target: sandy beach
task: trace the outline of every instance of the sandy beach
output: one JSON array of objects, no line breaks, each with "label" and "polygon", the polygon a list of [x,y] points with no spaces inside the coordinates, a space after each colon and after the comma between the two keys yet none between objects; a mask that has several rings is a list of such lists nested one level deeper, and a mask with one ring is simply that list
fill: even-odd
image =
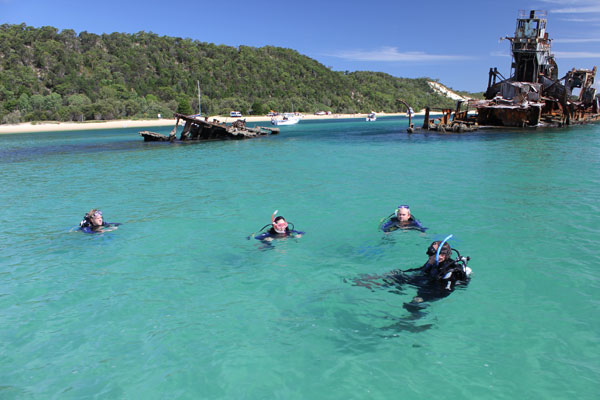
[{"label": "sandy beach", "polygon": [[[121,120],[105,121],[83,122],[57,122],[31,123],[26,123],[11,125],[0,125],[0,134],[11,134],[41,132],[71,131],[88,130],[153,127],[166,126],[174,126],[176,119],[155,119],[153,120]],[[360,114],[335,114],[325,115],[301,114],[303,120],[322,120],[335,119],[358,118],[366,118],[367,114],[358,113]],[[269,122],[272,117],[264,116],[244,116],[242,118],[251,123],[258,122]],[[209,120],[217,119],[222,122],[231,123],[239,118],[220,116],[210,116]],[[407,116],[406,113],[377,113],[377,117],[394,116]],[[415,114],[418,115],[424,115],[424,110]]]}]

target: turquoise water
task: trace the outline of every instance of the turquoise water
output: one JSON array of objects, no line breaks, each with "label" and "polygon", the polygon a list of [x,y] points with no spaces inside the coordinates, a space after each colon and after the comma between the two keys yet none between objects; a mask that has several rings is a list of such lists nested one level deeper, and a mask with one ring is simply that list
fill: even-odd
[{"label": "turquoise water", "polygon": [[[0,399],[92,398],[281,399],[432,399],[596,398],[600,385],[600,256],[600,125],[561,130],[480,132],[456,136],[405,134],[406,118],[380,118],[375,124],[356,120],[306,121],[283,128],[280,135],[256,140],[176,145],[143,142],[136,129],[9,135],[0,135],[0,225]],[[415,295],[415,288],[404,287],[402,292],[352,285],[354,278],[422,265],[428,243],[453,233],[452,245],[470,257],[474,276],[469,286],[431,304],[417,319],[401,306]],[[245,237],[268,223],[275,208],[306,235],[267,247]],[[414,215],[430,228],[427,232],[396,232],[386,236],[377,230],[378,221],[401,203],[410,204]],[[89,235],[70,231],[90,207],[102,208],[106,220],[125,224],[112,233]]]}]

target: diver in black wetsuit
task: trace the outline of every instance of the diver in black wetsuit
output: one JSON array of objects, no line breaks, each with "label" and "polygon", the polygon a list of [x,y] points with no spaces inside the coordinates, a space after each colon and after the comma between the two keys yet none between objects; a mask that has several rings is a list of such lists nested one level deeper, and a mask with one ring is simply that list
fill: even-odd
[{"label": "diver in black wetsuit", "polygon": [[[396,284],[408,283],[417,287],[417,294],[410,303],[405,303],[403,307],[412,312],[417,311],[423,307],[421,303],[432,301],[449,296],[457,285],[466,285],[470,278],[471,270],[467,265],[470,257],[462,257],[458,251],[453,249],[458,255],[458,259],[452,259],[452,252],[453,250],[447,242],[435,241],[429,247],[426,253],[429,257],[428,261],[421,267],[393,274],[388,278]],[[405,272],[413,272],[414,274],[406,275]],[[442,245],[441,249],[438,248]]]},{"label": "diver in black wetsuit", "polygon": [[[447,242],[434,241],[429,247],[426,253],[429,257],[428,261],[421,267],[407,270],[395,270],[383,276],[363,276],[359,279],[352,280],[354,285],[367,287],[372,290],[376,287],[388,288],[393,287],[401,292],[405,285],[416,286],[417,294],[410,303],[405,303],[403,307],[412,312],[416,312],[425,307],[422,303],[436,300],[448,296],[458,285],[466,285],[470,279],[471,269],[466,265],[470,257],[462,257],[456,249],[452,249]],[[452,250],[458,254],[458,259],[452,259]],[[442,248],[438,251],[440,244],[442,244]]]},{"label": "diver in black wetsuit", "polygon": [[[426,252],[430,259],[421,267],[403,271],[399,270],[392,271],[384,275],[362,275],[358,278],[352,280],[352,285],[365,287],[371,290],[380,289],[386,289],[391,292],[403,295],[405,287],[416,287],[417,293],[411,301],[403,304],[403,308],[411,313],[402,317],[386,316],[385,319],[390,319],[395,322],[380,329],[385,330],[419,332],[432,328],[432,324],[418,325],[417,321],[425,315],[424,311],[429,302],[446,297],[451,294],[456,287],[465,285],[470,281],[471,269],[466,265],[470,257],[463,257],[456,249],[452,249],[446,241],[452,237],[448,236],[443,242],[437,241],[432,243]],[[452,250],[458,254],[457,258],[452,260]]]},{"label": "diver in black wetsuit", "polygon": [[[294,229],[290,229],[288,224],[284,217],[282,216],[275,217],[278,211],[276,210],[272,216],[272,220],[271,227],[268,231],[261,234],[254,238],[263,242],[271,242],[273,239],[278,238],[291,237],[300,238],[305,232],[298,231]],[[261,230],[267,227],[267,225],[261,229]]]},{"label": "diver in black wetsuit", "polygon": [[86,214],[80,224],[79,230],[80,230],[86,233],[99,233],[108,231],[116,229],[117,226],[122,225],[119,223],[109,223],[103,220],[102,211],[96,209],[92,209]]},{"label": "diver in black wetsuit", "polygon": [[400,205],[394,214],[390,215],[387,221],[381,225],[381,230],[387,233],[400,229],[406,230],[409,229],[413,229],[425,232],[427,228],[423,227],[421,223],[415,218],[411,214],[410,209],[408,205]]}]

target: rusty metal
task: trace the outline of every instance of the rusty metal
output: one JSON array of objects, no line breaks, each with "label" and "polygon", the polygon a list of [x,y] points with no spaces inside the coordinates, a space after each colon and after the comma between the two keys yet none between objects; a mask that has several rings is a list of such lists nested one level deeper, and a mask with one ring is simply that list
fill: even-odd
[{"label": "rusty metal", "polygon": [[180,120],[186,121],[184,127],[180,135],[179,141],[198,141],[221,140],[236,140],[254,138],[271,134],[277,134],[280,132],[279,128],[263,127],[247,127],[244,120],[238,120],[229,125],[216,119],[209,121],[207,117],[203,118],[199,118],[195,116],[189,116],[175,113],[176,121],[173,129],[168,136],[153,132],[147,131],[138,132],[146,141],[167,141],[171,142],[176,141],[176,131]]},{"label": "rusty metal", "polygon": [[406,108],[406,112],[408,116],[409,120],[407,131],[409,133],[413,133],[414,131],[414,126],[412,123],[412,117],[414,112],[412,108],[412,107],[409,106],[407,102],[402,99],[398,98],[397,101],[403,104]]},{"label": "rusty metal", "polygon": [[[563,78],[558,79],[558,68],[551,51],[551,42],[546,31],[546,12],[537,10],[532,10],[528,12],[520,11],[514,37],[506,37],[511,43],[512,56],[511,77],[506,79],[498,72],[497,68],[490,69],[485,99],[470,101],[468,105],[477,109],[477,122],[484,126],[529,127],[546,126],[560,126],[600,121],[599,102],[593,86],[597,69],[572,69]],[[577,97],[572,96],[574,88],[580,90]]]},{"label": "rusty metal", "polygon": [[[456,111],[448,108],[434,109],[426,106],[423,124],[421,128],[423,130],[436,131],[443,133],[448,133],[452,132],[457,133],[470,132],[479,128],[475,116],[469,114],[469,109],[462,110],[462,105],[463,101],[459,100],[457,103]],[[431,111],[441,112],[441,116],[436,118],[430,118]]]}]

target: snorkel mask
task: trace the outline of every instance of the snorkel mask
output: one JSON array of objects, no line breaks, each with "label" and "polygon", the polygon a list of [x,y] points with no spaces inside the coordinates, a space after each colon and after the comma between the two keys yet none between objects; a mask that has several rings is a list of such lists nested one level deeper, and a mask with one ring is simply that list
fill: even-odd
[{"label": "snorkel mask", "polygon": [[89,216],[93,218],[100,216],[102,216],[102,211],[98,210],[97,210],[92,214]]},{"label": "snorkel mask", "polygon": [[[436,265],[439,264],[439,255],[445,243],[453,237],[452,233],[451,235],[448,236],[440,243],[436,252],[436,256],[435,261],[436,261]],[[451,255],[451,251],[450,254],[445,257],[449,258]]]},{"label": "snorkel mask", "polygon": [[280,233],[280,234],[285,233],[288,226],[288,223],[284,220],[286,219],[282,219],[277,222],[275,222],[275,216],[279,210],[275,210],[273,214],[272,215],[272,225],[275,232]]},{"label": "snorkel mask", "polygon": [[409,212],[410,214],[410,209],[408,205],[399,205],[396,211],[395,210],[395,214],[398,219],[400,218],[399,214],[401,209],[407,209]]},{"label": "snorkel mask", "polygon": [[87,213],[84,217],[84,221],[86,221],[89,223],[91,223],[92,219],[96,218],[97,217],[101,217],[102,219],[102,211],[97,209],[94,209],[90,211],[92,212]]}]

